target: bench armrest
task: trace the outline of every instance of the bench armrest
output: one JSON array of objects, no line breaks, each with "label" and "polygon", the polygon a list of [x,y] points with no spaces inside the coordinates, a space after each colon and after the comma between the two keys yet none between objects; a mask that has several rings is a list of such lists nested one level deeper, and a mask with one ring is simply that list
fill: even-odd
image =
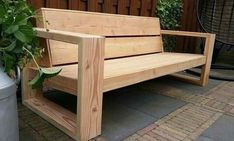
[{"label": "bench armrest", "polygon": [[166,30],[161,30],[161,34],[171,35],[182,36],[198,37],[206,38],[210,38],[211,36],[215,36],[215,34],[208,33],[194,32],[184,31],[180,31]]},{"label": "bench armrest", "polygon": [[205,33],[196,32],[180,31],[179,31],[161,30],[161,34],[172,35],[183,36],[198,37],[205,38],[205,46],[204,51],[203,53],[205,57],[206,55],[206,60],[205,65],[202,66],[201,74],[200,79],[201,77],[201,81],[198,82],[203,86],[207,85],[209,77],[210,70],[212,58],[214,45],[215,41],[215,34]]},{"label": "bench armrest", "polygon": [[69,43],[78,44],[79,44],[82,39],[95,38],[104,38],[103,36],[93,35],[79,33],[63,31],[58,30],[54,30],[48,29],[50,30],[43,28],[33,28],[36,30],[38,38],[39,37],[49,39],[65,42]]},{"label": "bench armrest", "polygon": [[171,35],[182,36],[198,37],[205,38],[205,44],[204,55],[208,58],[209,55],[210,59],[213,53],[213,51],[215,40],[215,36],[216,36],[215,34],[207,33],[194,32],[182,31],[165,30],[161,30],[161,34]]}]

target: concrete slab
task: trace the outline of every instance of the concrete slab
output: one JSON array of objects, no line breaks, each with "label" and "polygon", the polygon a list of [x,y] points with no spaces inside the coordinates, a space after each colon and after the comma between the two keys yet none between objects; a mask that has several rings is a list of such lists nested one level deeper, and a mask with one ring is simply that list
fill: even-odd
[{"label": "concrete slab", "polygon": [[[186,104],[186,102],[178,100],[152,92],[137,89],[137,85],[136,85],[109,92],[104,94],[103,109],[102,133],[101,137],[109,141],[119,141],[131,135],[137,131],[156,121],[166,115],[170,113],[180,107]],[[59,92],[54,92],[46,93],[46,97],[55,102],[60,104],[67,108],[73,112],[77,111],[76,110],[76,97]]]},{"label": "concrete slab", "polygon": [[122,92],[122,93],[115,96],[113,95],[109,97],[109,101],[115,102],[125,106],[136,110],[151,116],[154,117],[155,120],[159,119],[164,116],[182,106],[186,104],[187,103],[176,99],[175,99],[165,96],[159,94],[159,93],[151,91],[137,90],[132,90],[128,89],[130,90],[125,90],[125,92]]},{"label": "concrete slab", "polygon": [[[203,141],[202,139],[205,137],[206,138],[211,139],[211,141],[233,141],[234,139],[234,117],[226,115],[223,115],[212,125],[205,131],[197,141]],[[207,140],[203,140],[205,141]],[[209,141],[208,139],[207,141]]]},{"label": "concrete slab", "polygon": [[176,80],[172,79],[168,77],[161,77],[163,78],[159,78],[151,80],[151,82],[155,83],[156,86],[157,84],[157,83],[161,85],[170,86],[170,87],[172,86],[178,89],[180,89],[184,91],[187,91],[188,93],[195,94],[203,94],[213,88],[217,86],[223,82],[224,81],[221,81],[209,79],[209,82],[207,86],[205,87],[203,87],[191,84]]}]

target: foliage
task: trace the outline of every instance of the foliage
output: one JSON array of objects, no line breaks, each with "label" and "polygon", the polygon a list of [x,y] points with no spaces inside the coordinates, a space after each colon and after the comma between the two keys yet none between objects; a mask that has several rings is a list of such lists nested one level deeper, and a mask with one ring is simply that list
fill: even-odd
[{"label": "foliage", "polygon": [[33,60],[38,68],[38,74],[40,74],[40,81],[34,81],[39,79],[36,78],[30,83],[33,87],[38,86],[42,83],[44,79],[57,74],[62,70],[56,70],[48,72],[41,68],[39,66],[36,61],[35,57],[39,57],[42,51],[39,47],[39,43],[36,37],[36,31],[34,30],[30,21],[31,18],[35,17],[35,13],[27,4],[26,0],[0,0],[0,62],[2,62],[4,67],[4,71],[10,75],[14,71],[16,66],[22,68],[31,60]]},{"label": "foliage", "polygon": [[[181,16],[183,3],[182,0],[158,0],[157,6],[156,9],[156,14],[160,19],[161,28],[167,30],[175,30],[179,28],[180,27],[179,23]],[[174,37],[165,36],[163,40],[164,40],[165,45],[165,49],[168,51],[172,51],[175,46],[176,42],[176,38]]]}]

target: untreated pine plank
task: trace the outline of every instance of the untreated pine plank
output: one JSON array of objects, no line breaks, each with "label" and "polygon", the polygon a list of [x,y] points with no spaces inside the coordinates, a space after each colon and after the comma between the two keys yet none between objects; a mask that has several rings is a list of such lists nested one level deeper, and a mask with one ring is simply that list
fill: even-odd
[{"label": "untreated pine plank", "polygon": [[82,40],[79,47],[79,60],[78,75],[80,76],[78,80],[77,112],[78,116],[77,121],[78,130],[77,131],[77,140],[82,141],[86,141],[97,136],[101,134],[101,130],[102,108],[103,93],[104,63],[104,38],[88,38]]},{"label": "untreated pine plank", "polygon": [[[82,33],[99,35],[108,36],[127,36],[154,35],[160,35],[160,27],[159,20],[158,18],[148,17],[139,17],[133,16],[117,15],[107,14],[87,12],[75,11],[66,10],[50,9],[43,8],[42,10],[41,8],[43,15],[43,21],[47,21],[48,20],[50,24],[46,26],[49,29],[54,29],[74,32],[78,32]],[[129,23],[127,24],[122,24],[124,23]],[[61,18],[56,18],[59,17]]]},{"label": "untreated pine plank", "polygon": [[213,52],[215,41],[215,34],[210,34],[211,35],[207,38],[206,39],[205,46],[204,55],[208,58],[206,59],[206,63],[203,67],[202,65],[201,76],[201,85],[204,86],[208,84],[209,77],[211,64]]},{"label": "untreated pine plank", "polygon": [[37,72],[34,70],[28,68],[24,68],[23,70],[22,85],[22,100],[24,104],[25,102],[25,101],[35,97],[39,97],[42,96],[42,89],[38,88],[40,89],[32,89],[30,85],[28,84],[31,79],[32,81],[32,79],[36,74]]},{"label": "untreated pine plank", "polygon": [[[103,91],[107,91],[133,84],[149,79],[180,71],[186,69],[198,66],[205,64],[206,58],[204,55],[184,54],[178,53],[180,54],[174,53],[157,53],[159,54],[154,54],[138,56],[125,58],[114,59],[105,61],[104,80],[104,86]],[[48,80],[47,85],[51,85],[54,88],[65,91],[72,94],[76,95],[77,83],[77,73],[75,73],[77,70],[77,64],[75,65],[62,66],[63,70],[59,76],[52,78]]]},{"label": "untreated pine plank", "polygon": [[[106,38],[105,45],[105,59],[112,58],[128,56],[143,54],[159,52],[162,52],[163,45],[162,44],[162,40],[160,36],[155,36],[153,37],[135,37],[115,38]],[[76,63],[78,59],[78,55],[77,45],[51,40],[50,43],[50,48],[51,54],[52,64],[55,65],[70,63]],[[62,57],[67,54],[70,54],[66,58]]]},{"label": "untreated pine plank", "polygon": [[77,127],[76,122],[76,115],[73,113],[56,104],[45,98],[41,97],[36,97],[38,98],[32,98],[25,101],[24,104],[33,111],[55,126],[67,134],[71,137],[75,139]]}]

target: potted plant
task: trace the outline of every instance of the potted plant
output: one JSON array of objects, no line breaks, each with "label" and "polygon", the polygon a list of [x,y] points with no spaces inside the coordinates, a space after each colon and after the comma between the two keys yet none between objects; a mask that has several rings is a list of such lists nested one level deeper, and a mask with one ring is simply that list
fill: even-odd
[{"label": "potted plant", "polygon": [[27,4],[26,0],[19,0],[15,1],[5,0],[0,0],[0,126],[0,141],[9,140],[18,140],[18,130],[14,130],[18,128],[18,121],[16,109],[16,87],[15,83],[16,67],[21,69],[28,63],[32,60],[37,68],[38,68],[38,72],[34,79],[28,83],[34,88],[40,87],[42,84],[44,79],[57,75],[62,69],[53,70],[42,68],[37,64],[36,59],[37,57],[41,57],[42,50],[39,46],[39,43],[36,36],[36,32],[33,27],[30,21],[31,18],[35,18],[35,13]]}]

